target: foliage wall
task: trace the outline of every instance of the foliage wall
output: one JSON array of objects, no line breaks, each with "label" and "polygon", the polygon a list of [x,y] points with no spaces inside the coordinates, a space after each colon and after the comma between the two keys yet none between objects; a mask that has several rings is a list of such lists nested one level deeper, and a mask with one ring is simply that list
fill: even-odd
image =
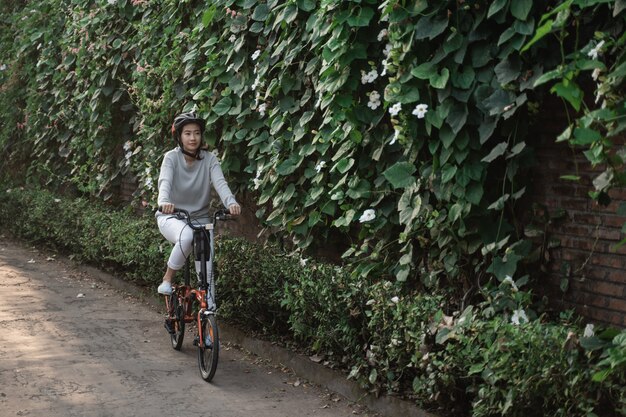
[{"label": "foliage wall", "polygon": [[[608,188],[623,181],[622,153],[615,138],[624,128],[624,1],[594,0],[535,2],[530,0],[462,1],[217,0],[43,0],[35,2],[2,1],[0,145],[6,162],[4,173],[56,187],[66,186],[106,199],[124,174],[133,174],[140,182],[138,198],[154,203],[161,154],[174,145],[168,129],[174,114],[193,109],[208,120],[207,143],[217,149],[225,170],[238,189],[256,193],[263,223],[290,234],[300,248],[320,246],[338,234],[345,236],[344,259],[355,266],[357,276],[387,277],[418,289],[444,288],[452,294],[447,311],[459,310],[477,294],[495,301],[499,282],[513,282],[518,288],[529,282],[529,265],[541,259],[546,241],[537,229],[530,230],[518,221],[528,196],[525,187],[535,137],[537,116],[546,111],[543,97],[551,92],[562,99],[568,116],[560,139],[582,148],[593,164],[606,166],[592,197],[606,202]],[[495,305],[494,311],[510,315],[528,305],[528,297],[517,296]]]}]

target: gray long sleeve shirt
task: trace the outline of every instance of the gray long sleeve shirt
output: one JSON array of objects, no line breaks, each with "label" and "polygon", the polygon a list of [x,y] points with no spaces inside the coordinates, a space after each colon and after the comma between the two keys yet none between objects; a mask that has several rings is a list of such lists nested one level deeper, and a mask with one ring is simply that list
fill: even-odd
[{"label": "gray long sleeve shirt", "polygon": [[[165,154],[161,167],[158,183],[158,206],[167,203],[173,204],[178,208],[188,210],[193,218],[208,218],[208,214],[211,195],[211,185],[216,190],[224,206],[228,208],[232,204],[237,203],[226,181],[217,157],[212,152],[201,151],[202,160],[196,160],[190,165],[186,163],[183,152],[178,147]],[[157,212],[157,217],[164,214]]]}]

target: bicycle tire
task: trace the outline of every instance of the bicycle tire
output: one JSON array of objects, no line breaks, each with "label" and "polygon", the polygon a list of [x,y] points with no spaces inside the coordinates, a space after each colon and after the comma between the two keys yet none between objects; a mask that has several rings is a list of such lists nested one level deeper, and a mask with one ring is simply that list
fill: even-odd
[{"label": "bicycle tire", "polygon": [[207,314],[201,320],[200,338],[204,338],[204,343],[198,343],[198,363],[201,375],[205,381],[210,382],[214,377],[217,367],[219,355],[219,334],[217,325],[217,321],[214,314]]},{"label": "bicycle tire", "polygon": [[185,330],[184,311],[183,305],[177,293],[174,291],[170,297],[171,309],[175,320],[172,321],[173,333],[170,334],[172,347],[176,350],[180,350],[184,339]]}]

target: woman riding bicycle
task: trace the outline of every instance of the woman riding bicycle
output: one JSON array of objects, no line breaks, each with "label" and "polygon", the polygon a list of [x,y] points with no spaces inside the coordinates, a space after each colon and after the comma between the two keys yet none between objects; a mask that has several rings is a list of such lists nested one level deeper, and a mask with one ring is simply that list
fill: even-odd
[{"label": "woman riding bicycle", "polygon": [[[201,143],[206,124],[204,120],[191,113],[183,113],[175,117],[171,130],[178,147],[167,152],[163,160],[158,181],[158,204],[160,208],[156,215],[159,230],[166,239],[174,244],[167,263],[167,269],[157,293],[168,295],[172,292],[172,280],[177,270],[181,269],[191,251],[193,239],[193,232],[184,221],[171,216],[175,207],[187,210],[198,223],[209,223],[208,214],[211,196],[211,186],[216,190],[222,202],[232,215],[240,215],[241,209],[225,180],[218,158]],[[200,269],[197,261],[196,272]]]}]

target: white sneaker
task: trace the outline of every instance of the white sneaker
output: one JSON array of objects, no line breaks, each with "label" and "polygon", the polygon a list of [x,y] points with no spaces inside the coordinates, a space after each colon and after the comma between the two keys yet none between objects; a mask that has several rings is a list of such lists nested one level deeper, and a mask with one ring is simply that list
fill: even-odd
[{"label": "white sneaker", "polygon": [[171,295],[172,293],[172,287],[170,282],[164,281],[159,285],[159,286],[157,290],[159,294],[167,295]]}]

